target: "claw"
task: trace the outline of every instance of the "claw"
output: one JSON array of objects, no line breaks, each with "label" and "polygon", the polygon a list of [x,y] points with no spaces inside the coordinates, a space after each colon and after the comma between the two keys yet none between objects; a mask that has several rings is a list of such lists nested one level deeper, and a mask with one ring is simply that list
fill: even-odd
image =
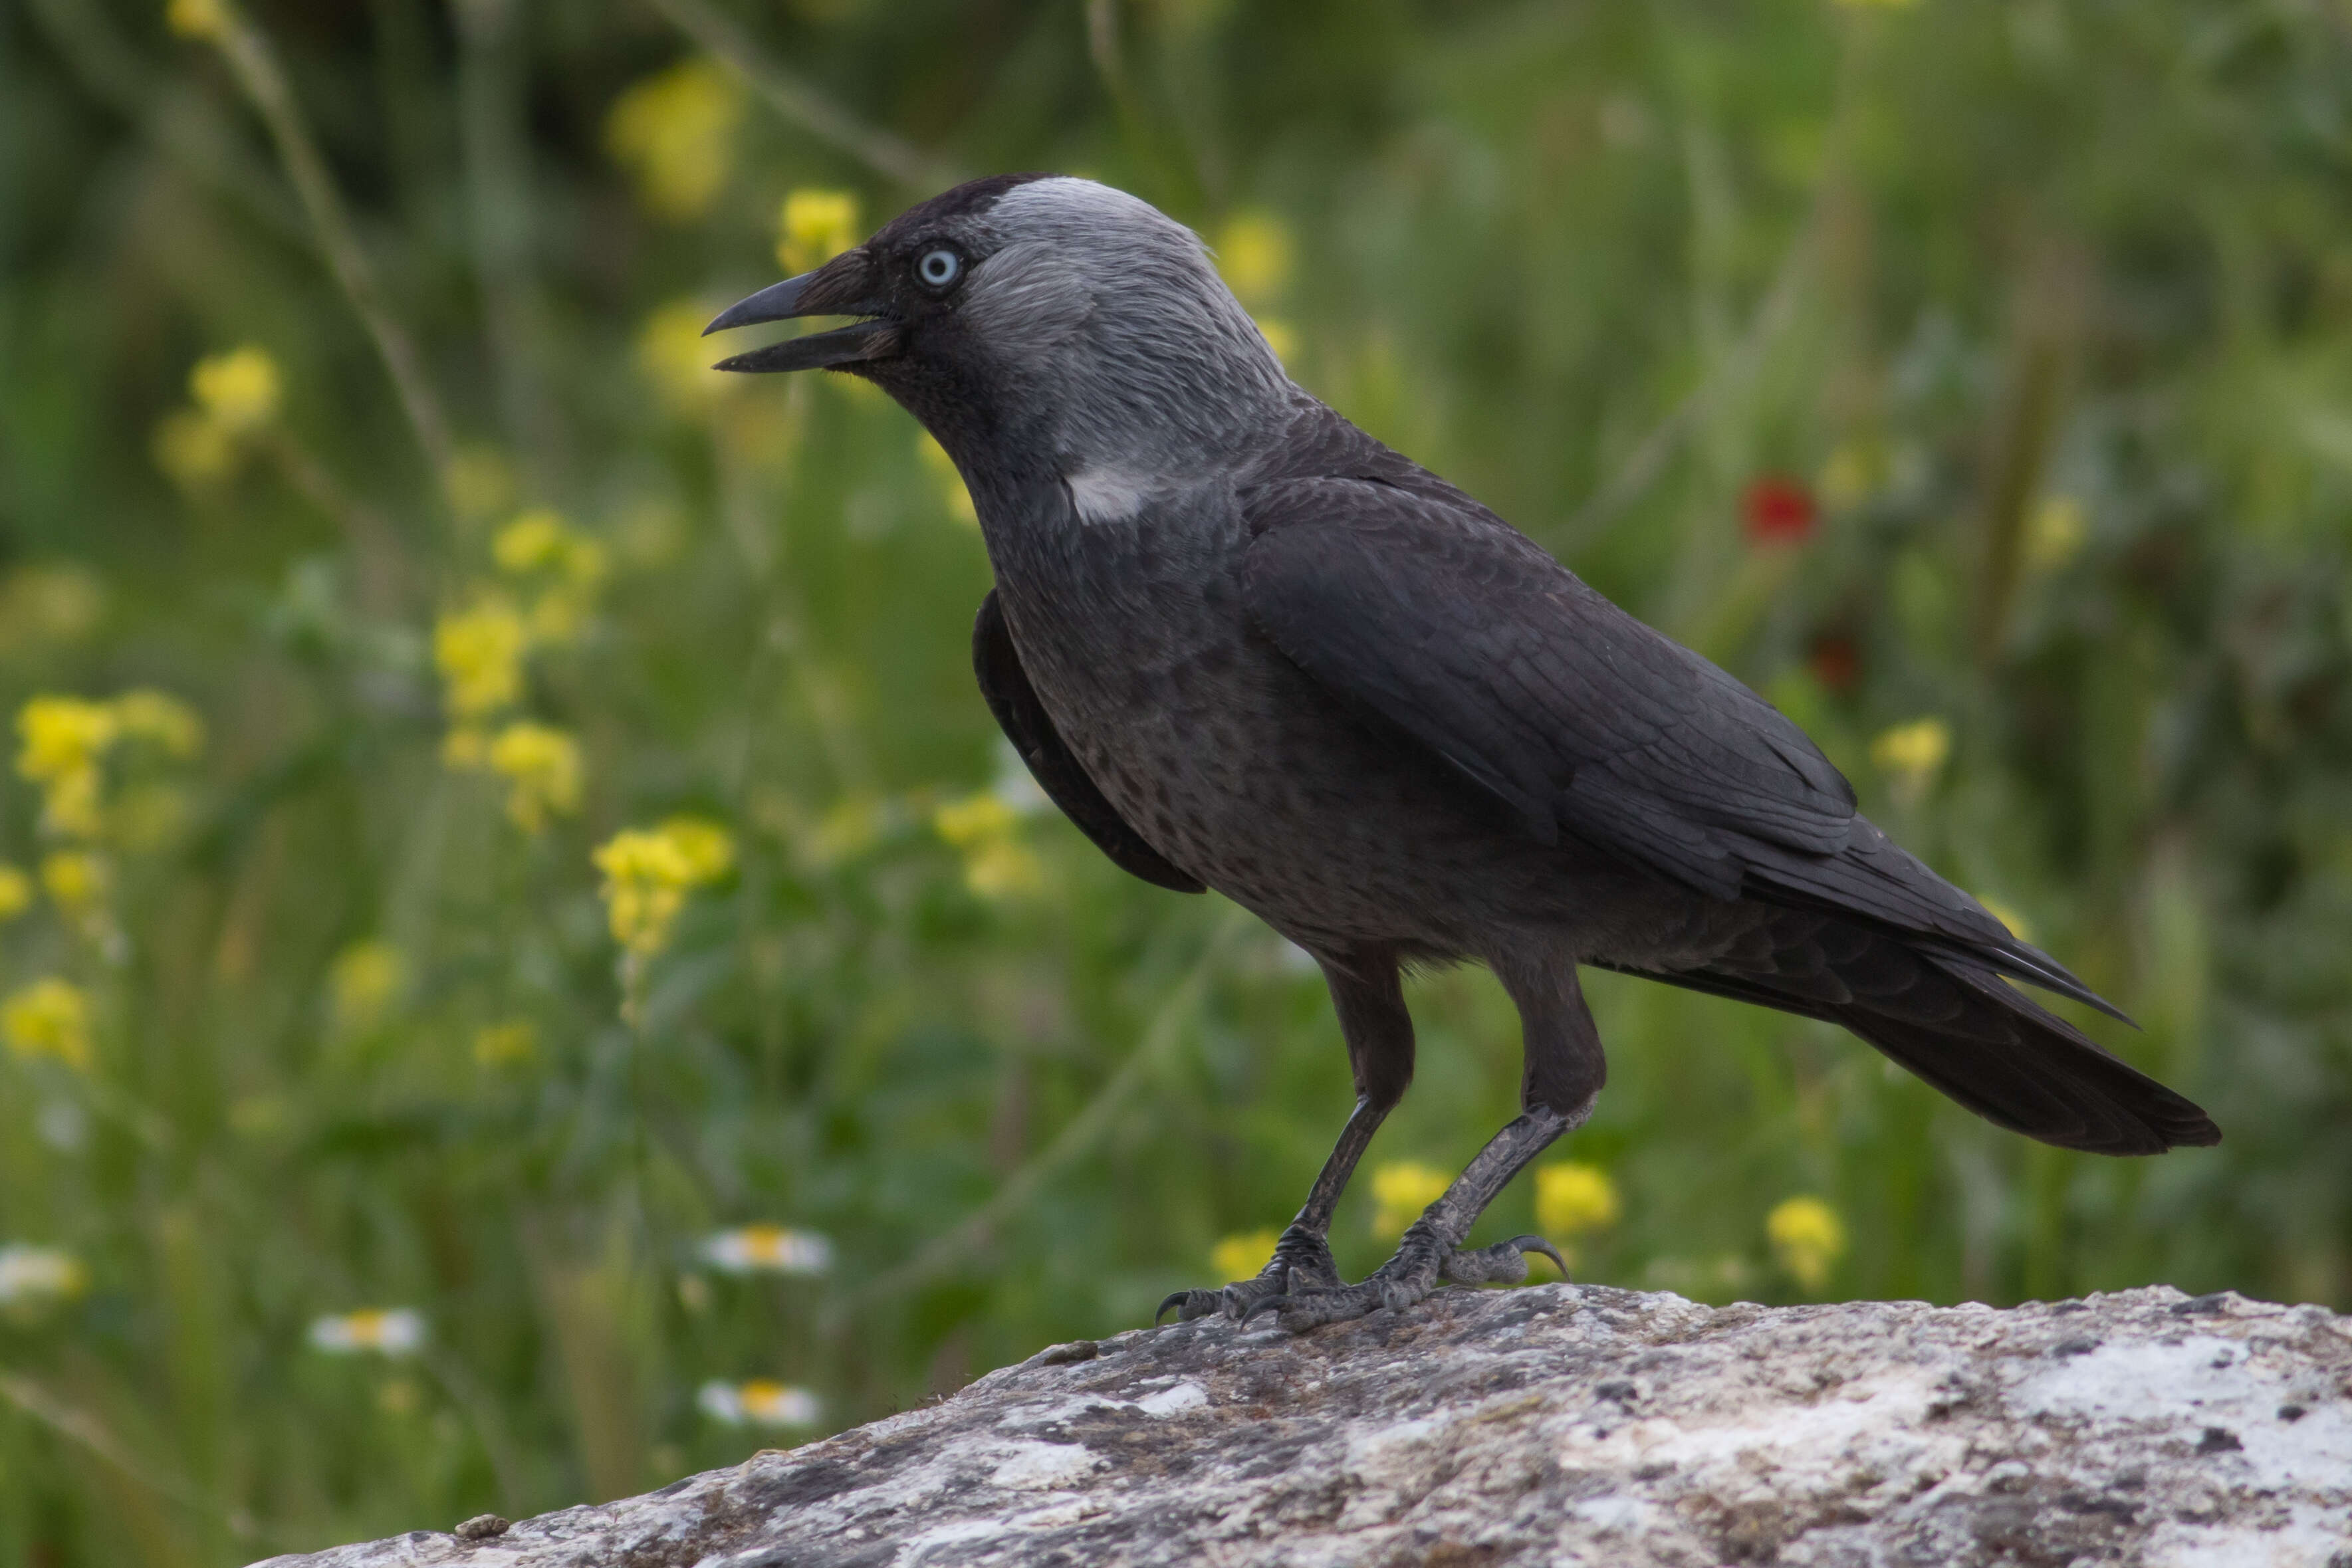
[{"label": "claw", "polygon": [[1564,1280],[1570,1278],[1570,1270],[1561,1254],[1543,1237],[1533,1235],[1522,1235],[1512,1239],[1506,1244],[1514,1248],[1523,1254],[1538,1253],[1547,1257],[1556,1265]]},{"label": "claw", "polygon": [[1155,1328],[1171,1310],[1181,1306],[1192,1293],[1191,1290],[1179,1290],[1167,1296],[1159,1306],[1154,1314],[1152,1322]]},{"label": "claw", "polygon": [[1292,1304],[1292,1298],[1285,1293],[1263,1297],[1254,1302],[1241,1313],[1239,1321],[1244,1326],[1258,1313],[1271,1310],[1279,1310]]}]

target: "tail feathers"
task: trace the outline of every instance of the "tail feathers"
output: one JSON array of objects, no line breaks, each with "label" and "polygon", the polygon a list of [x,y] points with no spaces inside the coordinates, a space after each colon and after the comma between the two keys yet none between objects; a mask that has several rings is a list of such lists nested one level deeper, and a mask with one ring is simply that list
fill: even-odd
[{"label": "tail feathers", "polygon": [[1991,960],[1814,915],[1791,911],[1778,914],[1760,935],[1769,937],[1700,971],[1646,972],[1652,977],[1842,1024],[1948,1096],[1996,1124],[2058,1146],[2111,1155],[2140,1155],[2218,1143],[2221,1133],[2199,1106],[2104,1051],[2082,1032],[2003,983]]}]

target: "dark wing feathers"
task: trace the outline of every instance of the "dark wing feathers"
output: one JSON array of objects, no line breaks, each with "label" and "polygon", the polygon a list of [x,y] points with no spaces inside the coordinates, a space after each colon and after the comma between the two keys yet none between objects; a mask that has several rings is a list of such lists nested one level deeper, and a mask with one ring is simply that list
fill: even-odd
[{"label": "dark wing feathers", "polygon": [[1546,843],[1565,827],[1628,859],[1723,898],[1738,896],[1749,863],[1769,847],[1821,856],[1843,848],[1855,813],[1852,789],[1795,726],[1743,685],[1609,603],[1530,542],[1472,505],[1361,480],[1308,479],[1260,486],[1244,497],[1256,533],[1244,588],[1252,615],[1286,654],[1347,699],[1379,711],[1516,808]]},{"label": "dark wing feathers", "polygon": [[1053,802],[1117,864],[1139,878],[1176,892],[1203,893],[1204,883],[1174,866],[1136,832],[1102,793],[1058,733],[1025,673],[994,591],[983,600],[973,628],[973,657],[980,688],[994,716],[1034,779]]},{"label": "dark wing feathers", "polygon": [[1757,929],[1743,946],[1697,971],[1625,970],[1647,977],[1842,1024],[1952,1099],[1998,1124],[2063,1147],[2115,1155],[2154,1154],[2169,1147],[2213,1144],[2220,1132],[2196,1105],[2105,1051],[2077,1030],[2006,986],[1987,964],[1968,954],[1927,949],[1880,930],[1810,911],[1784,909]]},{"label": "dark wing feathers", "polygon": [[1244,490],[1244,515],[1255,536],[1245,566],[1244,598],[1253,619],[1279,649],[1342,700],[1402,729],[1517,811],[1538,841],[1553,844],[1562,831],[1710,896],[1811,908],[1937,946],[1958,956],[2124,1016],[1856,813],[1853,788],[1793,723],[1733,677],[1609,603],[1515,529],[1433,477],[1382,453],[1362,478],[1275,477]]}]

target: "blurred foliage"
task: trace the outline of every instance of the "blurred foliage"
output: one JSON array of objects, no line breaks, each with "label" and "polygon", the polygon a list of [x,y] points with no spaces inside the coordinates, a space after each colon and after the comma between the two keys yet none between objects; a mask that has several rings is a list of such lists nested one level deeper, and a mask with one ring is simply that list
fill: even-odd
[{"label": "blurred foliage", "polygon": [[[1468,486],[1625,604],[1740,673],[1813,731],[1885,824],[2139,1017],[2099,1037],[2209,1104],[2229,1141],[2149,1163],[2070,1157],[1978,1124],[1832,1029],[1602,975],[1590,983],[1615,1068],[1595,1121],[1496,1207],[1488,1232],[1568,1226],[1582,1278],[1725,1298],[1853,1294],[2005,1301],[2157,1281],[2352,1304],[2352,717],[2345,574],[2352,458],[2352,12],[2319,0],[1514,5],[1486,0],[760,0],[27,1],[0,22],[0,708],[23,717],[0,825],[0,1564],[197,1564],[621,1493],[916,1402],[1046,1343],[1140,1324],[1162,1292],[1234,1272],[1300,1198],[1349,1102],[1338,1032],[1312,968],[1236,911],[1123,878],[1009,767],[967,671],[967,628],[989,574],[966,497],[908,418],[857,382],[716,377],[698,329],[712,311],[963,172],[1057,167],[1120,183],[1202,227],[1301,380],[1370,430]],[[1369,1269],[1422,1172],[1454,1170],[1514,1106],[1516,1020],[1483,975],[1416,981],[1423,1071],[1339,1218],[1341,1262]]]}]

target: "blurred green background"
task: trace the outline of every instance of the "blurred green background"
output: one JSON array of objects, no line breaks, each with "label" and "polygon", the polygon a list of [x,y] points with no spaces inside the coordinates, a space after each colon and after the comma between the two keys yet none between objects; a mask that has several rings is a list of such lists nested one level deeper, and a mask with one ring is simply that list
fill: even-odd
[{"label": "blurred green background", "polygon": [[[915,1404],[1048,1343],[1139,1325],[1164,1291],[1254,1268],[1319,1163],[1350,1099],[1336,1025],[1312,969],[1234,908],[1127,880],[1023,787],[971,682],[966,637],[989,570],[961,489],[908,418],[860,383],[711,377],[702,319],[966,173],[1044,167],[1111,180],[1200,227],[1304,385],[1509,516],[1607,592],[1768,692],[1851,773],[1871,813],[2139,1018],[2094,1033],[2210,1107],[2226,1143],[2139,1164],[2063,1155],[1980,1124],[1828,1027],[1594,975],[1613,1080],[1593,1123],[1496,1207],[1484,1235],[1552,1224],[1585,1279],[1722,1300],[1892,1295],[2000,1302],[2157,1281],[2352,1307],[2352,705],[2344,556],[2352,529],[2352,5],[2115,0],[1584,4],[1196,0],[24,0],[0,16],[0,702],[11,722],[0,819],[0,1565],[201,1564],[625,1493]],[[1421,979],[1422,1075],[1339,1219],[1342,1264],[1368,1270],[1430,1171],[1454,1169],[1513,1109],[1516,1019],[1483,974]]]}]

